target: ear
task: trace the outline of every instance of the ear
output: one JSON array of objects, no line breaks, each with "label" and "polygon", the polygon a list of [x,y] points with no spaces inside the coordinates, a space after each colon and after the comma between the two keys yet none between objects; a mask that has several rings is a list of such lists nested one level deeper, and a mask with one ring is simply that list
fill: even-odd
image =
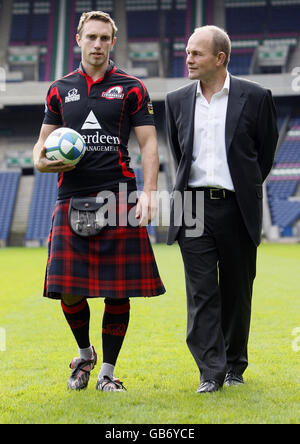
[{"label": "ear", "polygon": [[114,37],[112,41],[111,50],[113,48],[116,43],[117,39],[117,37]]},{"label": "ear", "polygon": [[76,41],[79,47],[80,47],[81,38],[79,34],[76,34]]},{"label": "ear", "polygon": [[224,65],[225,59],[226,59],[226,55],[225,53],[221,51],[221,52],[218,53],[217,58],[217,66],[221,66]]}]

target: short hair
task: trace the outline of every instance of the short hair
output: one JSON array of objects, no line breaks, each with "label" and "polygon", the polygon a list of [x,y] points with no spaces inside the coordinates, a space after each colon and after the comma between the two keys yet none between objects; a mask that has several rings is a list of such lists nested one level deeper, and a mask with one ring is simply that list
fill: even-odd
[{"label": "short hair", "polygon": [[116,34],[118,29],[114,21],[110,16],[110,15],[104,12],[100,11],[91,11],[89,12],[85,12],[81,15],[77,29],[77,33],[81,36],[81,34],[83,27],[85,23],[91,20],[98,20],[106,23],[110,23],[112,27],[112,39],[114,38]]},{"label": "short hair", "polygon": [[223,29],[219,27],[212,25],[204,25],[206,26],[199,27],[194,30],[194,33],[202,29],[206,29],[211,31],[212,33],[212,41],[213,47],[212,45],[213,54],[216,55],[220,52],[224,52],[226,57],[224,62],[224,66],[227,67],[228,64],[230,59],[231,47],[231,42],[229,37],[226,31]]}]

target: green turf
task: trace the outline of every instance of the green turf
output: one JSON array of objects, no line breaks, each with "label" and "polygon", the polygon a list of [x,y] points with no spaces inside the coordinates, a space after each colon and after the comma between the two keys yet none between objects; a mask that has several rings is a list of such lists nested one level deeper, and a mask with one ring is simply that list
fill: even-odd
[{"label": "green turf", "polygon": [[[184,276],[180,254],[176,245],[169,247],[162,245],[155,246],[155,252],[161,274],[167,290],[166,294],[156,298],[131,300],[131,321],[115,373],[121,378],[129,391],[122,393],[97,393],[95,387],[99,364],[92,374],[88,389],[81,392],[67,392],[66,385],[69,374],[68,362],[78,353],[72,335],[67,326],[58,301],[51,301],[41,297],[42,285],[46,259],[46,249],[0,249],[1,302],[0,307],[0,331],[6,330],[6,351],[0,351],[0,423],[56,423],[157,424],[248,423],[299,423],[300,413],[299,369],[300,349],[292,344],[300,345],[300,338],[293,336],[293,330],[300,325],[300,282],[299,277],[300,245],[265,245],[259,247],[257,276],[254,290],[252,323],[249,347],[249,366],[245,374],[245,385],[231,388],[226,387],[217,393],[201,395],[194,393],[200,383],[196,366],[185,344],[186,310]],[[91,300],[90,304],[91,310],[91,336],[101,361],[101,323],[103,308],[103,300]]]}]

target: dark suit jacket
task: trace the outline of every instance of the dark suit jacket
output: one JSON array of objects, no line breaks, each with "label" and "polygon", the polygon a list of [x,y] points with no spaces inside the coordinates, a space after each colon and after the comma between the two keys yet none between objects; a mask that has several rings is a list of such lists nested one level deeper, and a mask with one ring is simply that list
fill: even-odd
[{"label": "dark suit jacket", "polygon": [[[250,236],[256,245],[260,243],[262,223],[262,184],[271,170],[278,138],[277,118],[271,92],[256,83],[238,78],[230,75],[230,85],[225,130],[225,142],[229,168],[236,194],[236,198],[244,221]],[[194,116],[197,82],[193,83],[169,93],[166,98],[166,117],[168,138],[177,169],[176,181],[174,191],[184,192],[187,188],[192,158],[194,127]],[[174,220],[174,201],[172,197],[171,202],[171,217],[167,243],[171,244],[177,239],[180,228],[180,222]]]}]

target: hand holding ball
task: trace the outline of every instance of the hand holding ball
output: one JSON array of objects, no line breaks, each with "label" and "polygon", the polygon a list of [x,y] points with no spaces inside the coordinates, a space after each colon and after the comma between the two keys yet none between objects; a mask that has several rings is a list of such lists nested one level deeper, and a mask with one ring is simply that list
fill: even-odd
[{"label": "hand holding ball", "polygon": [[62,160],[64,164],[76,165],[80,161],[84,154],[86,149],[86,145],[83,137],[79,133],[74,130],[69,128],[63,127],[64,128],[59,128],[53,131],[47,138],[44,145],[46,149],[46,157],[50,160]]}]

